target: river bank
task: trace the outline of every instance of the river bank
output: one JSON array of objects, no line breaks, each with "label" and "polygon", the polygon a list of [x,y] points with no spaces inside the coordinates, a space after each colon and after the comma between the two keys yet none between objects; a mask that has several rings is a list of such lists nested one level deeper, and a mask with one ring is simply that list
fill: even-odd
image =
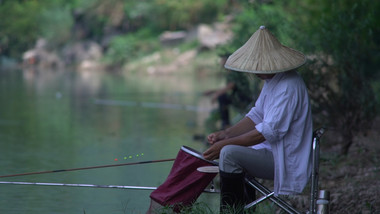
[{"label": "river bank", "polygon": [[[380,179],[380,158],[379,160],[380,146],[379,142],[380,134],[378,131],[380,128],[380,116],[375,121],[372,128],[368,131],[366,135],[358,136],[354,139],[354,143],[346,156],[340,156],[340,145],[334,145],[332,144],[335,139],[334,130],[329,130],[321,140],[319,188],[330,191],[330,213],[345,214],[359,213],[366,214],[371,214],[380,213]],[[303,195],[292,199],[293,205],[302,209],[306,209],[309,207],[308,194],[309,189],[306,189]]]}]

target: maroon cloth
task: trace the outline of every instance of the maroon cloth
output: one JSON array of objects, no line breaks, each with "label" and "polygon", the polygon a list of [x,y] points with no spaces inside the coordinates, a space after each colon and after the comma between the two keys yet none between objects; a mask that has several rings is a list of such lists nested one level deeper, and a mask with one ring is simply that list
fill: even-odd
[{"label": "maroon cloth", "polygon": [[181,149],[178,154],[168,177],[165,182],[161,185],[155,190],[150,195],[151,199],[155,201],[163,206],[168,206],[173,207],[174,211],[178,212],[182,207],[191,206],[207,186],[218,173],[204,173],[197,171],[198,167],[215,165],[200,158],[186,152]]}]

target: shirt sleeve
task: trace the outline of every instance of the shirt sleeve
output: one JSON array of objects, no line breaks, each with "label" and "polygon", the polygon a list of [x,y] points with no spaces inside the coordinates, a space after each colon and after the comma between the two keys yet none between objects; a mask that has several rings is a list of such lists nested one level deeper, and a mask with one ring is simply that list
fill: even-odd
[{"label": "shirt sleeve", "polygon": [[277,142],[285,136],[288,131],[294,117],[296,106],[296,95],[290,91],[286,90],[281,90],[283,91],[278,91],[272,94],[272,96],[268,97],[270,102],[265,105],[265,110],[263,115],[263,119],[261,123],[257,123],[256,128],[265,138],[268,142],[273,143]]}]

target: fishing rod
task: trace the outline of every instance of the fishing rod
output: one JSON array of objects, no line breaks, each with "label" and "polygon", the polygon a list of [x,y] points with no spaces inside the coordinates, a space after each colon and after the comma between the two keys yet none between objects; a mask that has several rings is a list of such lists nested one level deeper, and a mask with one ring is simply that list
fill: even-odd
[{"label": "fishing rod", "polygon": [[61,172],[76,171],[81,170],[94,169],[101,168],[114,167],[131,165],[146,164],[151,163],[166,162],[170,161],[174,161],[176,159],[172,158],[174,159],[166,159],[147,161],[136,162],[130,163],[116,164],[106,165],[94,166],[78,168],[65,169],[55,170],[45,171],[33,172],[14,174],[8,175],[4,175],[0,176],[0,178],[11,177],[23,176],[41,174],[54,173]]},{"label": "fishing rod", "polygon": [[77,187],[81,187],[100,188],[107,188],[126,189],[132,189],[149,190],[153,190],[157,189],[157,187],[153,187],[135,186],[130,186],[110,185],[106,185],[86,184],[75,184],[59,183],[55,183],[35,182],[14,182],[4,181],[0,181],[0,184],[4,184],[23,185],[28,185],[47,186],[58,186]]},{"label": "fishing rod", "polygon": [[[107,185],[87,184],[75,184],[59,183],[55,183],[35,182],[14,182],[4,181],[0,181],[0,184],[22,185],[27,185],[46,186],[56,186],[75,187],[79,187],[98,188],[107,188],[122,189],[126,189],[145,190],[155,190],[158,188],[156,187],[136,186],[132,186],[112,185]],[[205,189],[204,192],[211,193],[215,193],[220,191],[216,190],[213,186],[209,189]]]}]

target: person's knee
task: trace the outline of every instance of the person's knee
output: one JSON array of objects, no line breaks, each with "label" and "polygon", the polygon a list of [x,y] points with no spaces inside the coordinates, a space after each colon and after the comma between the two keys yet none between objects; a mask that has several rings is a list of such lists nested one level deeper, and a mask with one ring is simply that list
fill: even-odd
[{"label": "person's knee", "polygon": [[237,164],[235,159],[236,151],[237,146],[233,145],[228,145],[223,147],[220,153],[219,166],[221,171],[227,172],[230,173],[238,173],[242,172],[242,170]]},{"label": "person's knee", "polygon": [[232,145],[228,145],[224,146],[221,150],[220,155],[220,159],[221,161],[225,160],[230,159],[233,154],[234,146]]}]

